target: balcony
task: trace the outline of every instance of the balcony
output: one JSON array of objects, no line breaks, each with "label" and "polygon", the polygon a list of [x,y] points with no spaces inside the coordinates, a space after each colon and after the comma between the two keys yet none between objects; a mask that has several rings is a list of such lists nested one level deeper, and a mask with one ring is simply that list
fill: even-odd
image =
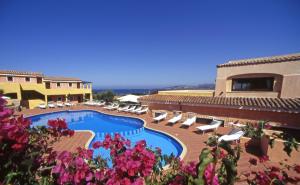
[{"label": "balcony", "polygon": [[32,84],[22,83],[21,86],[22,90],[34,90],[44,95],[58,95],[75,94],[86,94],[91,93],[92,89],[91,90],[91,86],[86,86],[82,88],[76,89],[78,88],[62,88],[46,89],[45,84]]}]

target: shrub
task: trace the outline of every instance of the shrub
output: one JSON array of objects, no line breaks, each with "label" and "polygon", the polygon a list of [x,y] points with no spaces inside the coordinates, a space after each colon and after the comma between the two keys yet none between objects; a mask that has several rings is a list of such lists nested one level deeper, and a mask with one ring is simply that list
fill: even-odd
[{"label": "shrub", "polygon": [[[93,149],[86,149],[78,148],[76,153],[65,151],[58,153],[52,150],[51,145],[63,136],[72,136],[75,132],[68,129],[65,121],[61,119],[51,120],[48,121],[48,127],[31,127],[31,121],[21,116],[14,117],[13,112],[5,107],[5,102],[0,96],[0,154],[1,158],[0,163],[0,184],[85,184],[89,185],[100,184],[107,184],[109,185],[122,184],[128,185],[133,184],[137,185],[148,184],[163,185],[167,184],[171,185],[190,184],[205,185],[234,184],[237,179],[237,163],[240,157],[240,149],[239,145],[232,146],[225,142],[217,143],[215,136],[208,140],[208,147],[204,148],[200,154],[198,162],[192,162],[185,164],[179,159],[172,155],[168,156],[161,154],[161,150],[157,148],[153,150],[147,147],[146,142],[142,140],[138,142],[132,147],[130,141],[125,139],[116,133],[113,137],[107,134],[102,142],[98,141],[93,143]],[[274,167],[263,170],[250,172],[255,176],[246,175],[249,184],[283,184],[287,182],[299,182],[300,179],[289,177],[285,169],[288,168],[300,173],[300,165],[289,166],[285,166],[281,169]],[[93,150],[101,148],[110,150],[112,166],[107,166],[107,161],[99,156],[93,156]],[[257,159],[252,159],[248,161],[253,165],[257,164]],[[269,159],[266,157],[262,157],[260,163]],[[170,166],[167,170],[162,170],[164,165]]]},{"label": "shrub", "polygon": [[247,123],[245,127],[243,127],[244,133],[245,131],[245,136],[252,138],[258,139],[262,138],[265,134],[263,130],[263,129],[267,128],[266,129],[270,128],[270,126],[267,122],[263,121],[259,121],[257,124],[253,124]]},{"label": "shrub", "polygon": [[7,184],[34,184],[45,179],[49,179],[51,167],[55,164],[55,160],[57,153],[50,147],[52,143],[58,140],[62,136],[72,136],[75,132],[68,129],[64,120],[57,119],[48,121],[49,128],[44,127],[32,128],[30,126],[31,122],[22,116],[18,117],[12,117],[13,111],[4,107],[5,101],[0,97],[0,154],[1,158],[0,163],[0,182]]},{"label": "shrub", "polygon": [[110,90],[106,91],[100,93],[97,93],[93,94],[93,98],[98,100],[102,100],[108,102],[112,102],[114,99],[115,94]]}]

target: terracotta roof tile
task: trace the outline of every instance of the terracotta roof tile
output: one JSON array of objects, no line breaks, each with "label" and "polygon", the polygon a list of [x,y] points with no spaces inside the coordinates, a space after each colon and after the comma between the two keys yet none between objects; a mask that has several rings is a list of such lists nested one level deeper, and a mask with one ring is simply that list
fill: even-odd
[{"label": "terracotta roof tile", "polygon": [[300,53],[297,53],[293,54],[285,55],[266,57],[256,58],[237,60],[233,60],[226,63],[217,65],[218,68],[223,67],[239,66],[246,65],[263,64],[270,63],[287,62],[296,61],[300,61]]},{"label": "terracotta roof tile", "polygon": [[36,76],[40,77],[45,76],[41,73],[37,72],[27,72],[23,71],[9,70],[0,70],[0,74],[4,74],[17,75],[21,75]]},{"label": "terracotta roof tile", "polygon": [[44,80],[55,81],[83,81],[78,78],[63,77],[53,77],[48,76],[44,77]]},{"label": "terracotta roof tile", "polygon": [[145,96],[138,99],[143,103],[153,103],[172,104],[176,104],[197,105],[201,106],[202,105],[226,106],[233,108],[255,109],[259,110],[270,111],[276,111],[287,112],[300,113],[300,98],[284,98],[286,99],[280,98],[257,98],[235,97],[216,97],[188,96],[164,95],[160,95],[157,94],[153,95]]}]

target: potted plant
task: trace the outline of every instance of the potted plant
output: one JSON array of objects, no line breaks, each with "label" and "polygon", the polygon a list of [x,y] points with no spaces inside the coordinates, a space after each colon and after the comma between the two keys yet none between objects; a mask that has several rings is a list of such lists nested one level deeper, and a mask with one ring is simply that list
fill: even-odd
[{"label": "potted plant", "polygon": [[[258,152],[264,155],[267,153],[268,149],[269,141],[269,137],[264,133],[264,129],[270,128],[266,121],[260,121],[256,124],[247,123],[245,127],[243,129],[245,133],[245,136],[250,138],[250,139],[246,144],[246,149],[251,150],[251,149],[255,149],[254,152]],[[257,150],[257,149],[261,149],[258,151]]]}]

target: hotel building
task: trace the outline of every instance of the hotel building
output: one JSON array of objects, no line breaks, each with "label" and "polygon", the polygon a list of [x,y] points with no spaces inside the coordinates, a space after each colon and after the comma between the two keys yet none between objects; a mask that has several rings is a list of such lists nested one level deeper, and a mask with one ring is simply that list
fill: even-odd
[{"label": "hotel building", "polygon": [[161,92],[157,94],[143,97],[139,99],[142,103],[149,105],[150,109],[155,110],[179,110],[185,112],[195,112],[205,118],[213,116],[225,122],[233,121],[248,122],[256,122],[259,120],[265,120],[271,122],[274,126],[300,129],[300,53],[294,54],[241,60],[229,61],[228,63],[217,65],[217,71],[216,84],[214,93],[210,96],[186,95],[178,95],[178,91]]},{"label": "hotel building", "polygon": [[55,77],[51,77],[45,76],[41,73],[31,72],[26,72],[7,70],[0,70],[0,89],[4,95],[9,97],[17,102],[24,107],[33,108],[37,106],[42,103],[46,103],[49,101],[62,101],[81,102],[87,99],[92,99],[92,83],[83,81],[77,78]]},{"label": "hotel building", "polygon": [[300,98],[300,53],[297,54],[285,55],[279,56],[258,58],[241,60],[234,60],[224,64],[217,65],[217,74],[215,92],[215,96],[222,97],[257,97],[280,98]]}]

